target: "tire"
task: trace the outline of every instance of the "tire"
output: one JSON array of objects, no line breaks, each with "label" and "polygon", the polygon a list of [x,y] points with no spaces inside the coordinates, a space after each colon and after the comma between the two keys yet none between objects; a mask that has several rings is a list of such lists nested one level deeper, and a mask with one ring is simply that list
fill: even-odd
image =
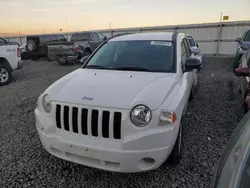
[{"label": "tire", "polygon": [[180,163],[181,157],[182,140],[182,134],[183,126],[181,121],[178,134],[176,140],[174,147],[169,157],[168,162],[172,165],[176,165]]},{"label": "tire", "polygon": [[47,55],[47,60],[50,61],[54,61],[55,59],[49,52]]},{"label": "tire", "polygon": [[91,53],[90,49],[86,49],[85,53],[84,51],[84,56],[90,56],[91,54]]},{"label": "tire", "polygon": [[36,41],[30,40],[28,40],[27,43],[27,50],[30,52],[34,52],[36,50],[37,46],[35,42]]},{"label": "tire", "polygon": [[32,60],[35,61],[40,59],[40,57],[32,57]]},{"label": "tire", "polygon": [[10,83],[12,78],[10,67],[5,64],[0,64],[0,86],[6,85]]},{"label": "tire", "polygon": [[61,65],[63,65],[67,64],[67,60],[66,62],[65,58],[59,57],[57,58],[56,59],[57,63]]},{"label": "tire", "polygon": [[191,91],[189,98],[189,101],[192,101],[194,97],[194,91],[195,89],[193,85]]}]

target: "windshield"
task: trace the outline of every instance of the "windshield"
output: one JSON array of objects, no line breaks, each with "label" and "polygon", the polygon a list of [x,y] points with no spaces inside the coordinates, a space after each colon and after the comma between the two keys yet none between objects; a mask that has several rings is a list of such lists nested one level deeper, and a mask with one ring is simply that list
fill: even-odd
[{"label": "windshield", "polygon": [[188,40],[191,47],[195,46],[195,41],[190,37],[188,37]]},{"label": "windshield", "polygon": [[244,38],[244,41],[249,42],[250,42],[250,31],[249,29]]},{"label": "windshield", "polygon": [[154,72],[174,72],[173,51],[173,47],[172,42],[166,41],[117,41],[115,42],[109,42],[103,45],[83,68],[94,67],[100,67],[108,69],[127,70],[147,71]]}]

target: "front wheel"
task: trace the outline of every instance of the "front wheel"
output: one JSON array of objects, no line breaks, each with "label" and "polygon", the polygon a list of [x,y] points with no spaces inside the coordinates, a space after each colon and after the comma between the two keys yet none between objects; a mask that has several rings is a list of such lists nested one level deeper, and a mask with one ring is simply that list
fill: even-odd
[{"label": "front wheel", "polygon": [[181,121],[180,125],[179,130],[175,144],[173,149],[169,157],[169,160],[167,160],[171,163],[169,164],[175,165],[179,164],[181,157],[182,140],[182,130],[183,126]]},{"label": "front wheel", "polygon": [[3,65],[0,64],[0,86],[7,85],[9,83],[10,83],[12,77],[11,72],[7,66]]}]

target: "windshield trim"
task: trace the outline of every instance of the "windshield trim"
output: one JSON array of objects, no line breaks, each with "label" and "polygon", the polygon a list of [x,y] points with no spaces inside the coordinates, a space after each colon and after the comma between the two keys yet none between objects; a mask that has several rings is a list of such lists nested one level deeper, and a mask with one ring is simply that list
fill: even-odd
[{"label": "windshield trim", "polygon": [[[172,44],[173,52],[173,56],[172,60],[173,64],[173,69],[170,71],[151,71],[147,73],[176,73],[177,68],[176,57],[177,52],[176,51],[176,38],[175,33],[172,38],[174,39],[172,40],[153,40],[156,41],[160,41],[171,42]],[[101,47],[107,43],[110,43],[115,42],[113,41],[105,41],[99,45],[99,47],[94,50],[94,51],[84,63],[81,67],[81,69],[84,69],[88,64],[92,58],[97,52]],[[130,40],[133,41],[151,41],[149,40]],[[121,70],[109,69],[110,70],[120,71],[124,71],[125,70]],[[140,72],[145,72],[143,71],[137,71]],[[120,42],[120,41],[114,41],[116,42]],[[124,40],[127,41],[131,41],[129,40]],[[109,40],[112,39],[111,37]],[[121,43],[122,42],[124,41],[121,41]]]}]

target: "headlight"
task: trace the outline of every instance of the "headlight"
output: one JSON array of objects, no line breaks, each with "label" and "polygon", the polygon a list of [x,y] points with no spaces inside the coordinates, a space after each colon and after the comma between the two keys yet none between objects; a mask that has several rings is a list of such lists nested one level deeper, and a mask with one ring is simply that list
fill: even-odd
[{"label": "headlight", "polygon": [[171,111],[162,111],[160,115],[160,120],[159,125],[164,125],[173,124],[176,120],[177,118],[175,113]]},{"label": "headlight", "polygon": [[50,98],[48,94],[45,94],[42,98],[42,102],[44,109],[48,114],[49,112],[50,114],[51,110],[52,107]]},{"label": "headlight", "polygon": [[147,106],[143,105],[140,105],[136,106],[132,109],[130,117],[133,124],[139,127],[143,127],[147,126],[150,122],[152,117],[152,113],[151,111]]}]

